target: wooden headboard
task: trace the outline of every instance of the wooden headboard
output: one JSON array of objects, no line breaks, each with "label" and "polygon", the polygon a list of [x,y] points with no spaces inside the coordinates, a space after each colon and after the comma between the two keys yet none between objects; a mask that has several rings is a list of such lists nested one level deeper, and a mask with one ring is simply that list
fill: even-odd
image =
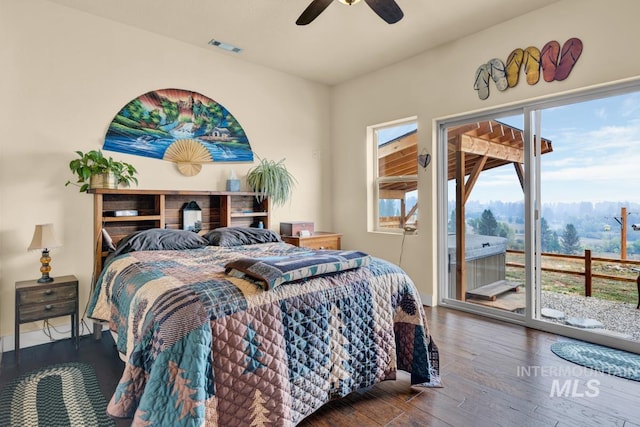
[{"label": "wooden headboard", "polygon": [[[95,280],[102,269],[103,263],[108,253],[103,247],[102,229],[104,228],[116,244],[124,237],[136,231],[155,228],[183,229],[182,208],[191,201],[195,201],[202,210],[202,233],[219,227],[236,226],[254,226],[261,221],[266,229],[270,226],[270,205],[268,199],[259,204],[253,192],[188,191],[176,190],[93,189],[88,192],[94,195],[94,272]],[[130,216],[115,216],[115,211],[137,211],[137,214]]]}]

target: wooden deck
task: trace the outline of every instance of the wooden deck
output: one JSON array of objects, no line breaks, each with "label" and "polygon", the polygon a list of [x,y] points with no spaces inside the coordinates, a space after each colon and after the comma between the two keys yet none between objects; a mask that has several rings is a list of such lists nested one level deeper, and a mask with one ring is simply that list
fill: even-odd
[{"label": "wooden deck", "polygon": [[517,291],[520,285],[515,283],[504,280],[500,280],[486,285],[481,286],[477,288],[466,292],[466,298],[481,299],[495,301],[498,296],[505,293],[510,292]]},{"label": "wooden deck", "polygon": [[468,298],[466,302],[477,304],[513,312],[523,312],[526,307],[526,303],[525,298],[526,294],[523,289],[520,288],[511,292],[507,292],[497,296],[495,300],[484,299],[480,298]]}]

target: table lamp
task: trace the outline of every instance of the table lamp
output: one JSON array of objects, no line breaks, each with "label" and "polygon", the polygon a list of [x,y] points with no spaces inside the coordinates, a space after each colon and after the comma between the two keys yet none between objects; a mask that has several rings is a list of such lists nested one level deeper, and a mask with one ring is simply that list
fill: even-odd
[{"label": "table lamp", "polygon": [[42,250],[42,255],[40,259],[41,265],[40,270],[42,274],[41,278],[36,281],[39,283],[47,283],[55,280],[48,275],[51,270],[50,263],[51,259],[49,255],[49,248],[59,247],[61,246],[55,238],[53,224],[40,224],[35,226],[33,237],[31,243],[28,248],[28,251],[37,250]]}]

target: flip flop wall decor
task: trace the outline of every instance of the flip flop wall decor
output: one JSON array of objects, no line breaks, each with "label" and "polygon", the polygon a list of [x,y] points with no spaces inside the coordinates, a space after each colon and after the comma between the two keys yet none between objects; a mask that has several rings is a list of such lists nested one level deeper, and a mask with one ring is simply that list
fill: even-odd
[{"label": "flip flop wall decor", "polygon": [[475,72],[474,87],[480,99],[484,100],[488,98],[490,92],[489,88],[490,80],[494,81],[497,90],[502,91],[517,85],[519,81],[520,72],[523,67],[526,80],[529,85],[536,85],[542,76],[545,82],[562,81],[568,77],[583,51],[583,42],[577,38],[570,38],[562,45],[562,49],[557,41],[553,40],[546,43],[541,50],[534,46],[530,46],[525,49],[517,48],[512,51],[505,62],[498,58],[494,58],[479,66]]}]

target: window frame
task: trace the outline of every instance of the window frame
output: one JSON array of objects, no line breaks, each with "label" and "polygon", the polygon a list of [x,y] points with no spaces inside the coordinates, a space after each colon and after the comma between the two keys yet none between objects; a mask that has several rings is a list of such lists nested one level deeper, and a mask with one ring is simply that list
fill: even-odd
[{"label": "window frame", "polygon": [[[374,232],[400,234],[404,232],[405,228],[382,227],[380,224],[380,185],[386,183],[392,183],[415,182],[416,186],[416,198],[419,202],[418,175],[416,170],[416,175],[378,176],[379,167],[378,156],[378,136],[380,131],[408,125],[414,125],[416,134],[418,131],[418,121],[417,116],[412,116],[392,121],[374,125],[367,127],[368,143],[370,158],[369,181],[371,186],[371,190],[369,199],[369,231]],[[418,216],[419,206],[414,214]],[[418,148],[418,144],[416,140],[416,151]],[[418,223],[416,219],[416,228]]]},{"label": "window frame", "polygon": [[449,195],[447,165],[448,156],[447,127],[522,113],[524,120],[523,130],[530,141],[534,140],[534,134],[540,135],[541,131],[534,126],[540,124],[540,116],[533,119],[540,111],[568,105],[576,105],[583,102],[636,92],[640,93],[640,79],[634,78],[628,80],[613,82],[596,87],[590,87],[560,94],[542,99],[524,100],[515,104],[494,107],[484,110],[435,120],[434,125],[437,130],[437,139],[436,143],[438,155],[437,168],[437,259],[438,299],[440,305],[465,311],[577,339],[636,353],[640,345],[637,341],[628,341],[612,335],[596,334],[592,330],[575,328],[541,319],[540,312],[541,304],[539,295],[541,283],[540,272],[535,266],[541,266],[539,259],[541,251],[539,247],[541,241],[539,223],[542,217],[540,208],[541,196],[534,193],[540,190],[540,182],[535,180],[541,176],[531,143],[524,144],[531,151],[526,155],[529,164],[525,169],[525,201],[529,204],[526,208],[525,230],[529,237],[525,247],[526,255],[526,297],[527,305],[524,317],[491,310],[476,304],[462,303],[449,297],[447,226],[449,217],[448,206]]}]

